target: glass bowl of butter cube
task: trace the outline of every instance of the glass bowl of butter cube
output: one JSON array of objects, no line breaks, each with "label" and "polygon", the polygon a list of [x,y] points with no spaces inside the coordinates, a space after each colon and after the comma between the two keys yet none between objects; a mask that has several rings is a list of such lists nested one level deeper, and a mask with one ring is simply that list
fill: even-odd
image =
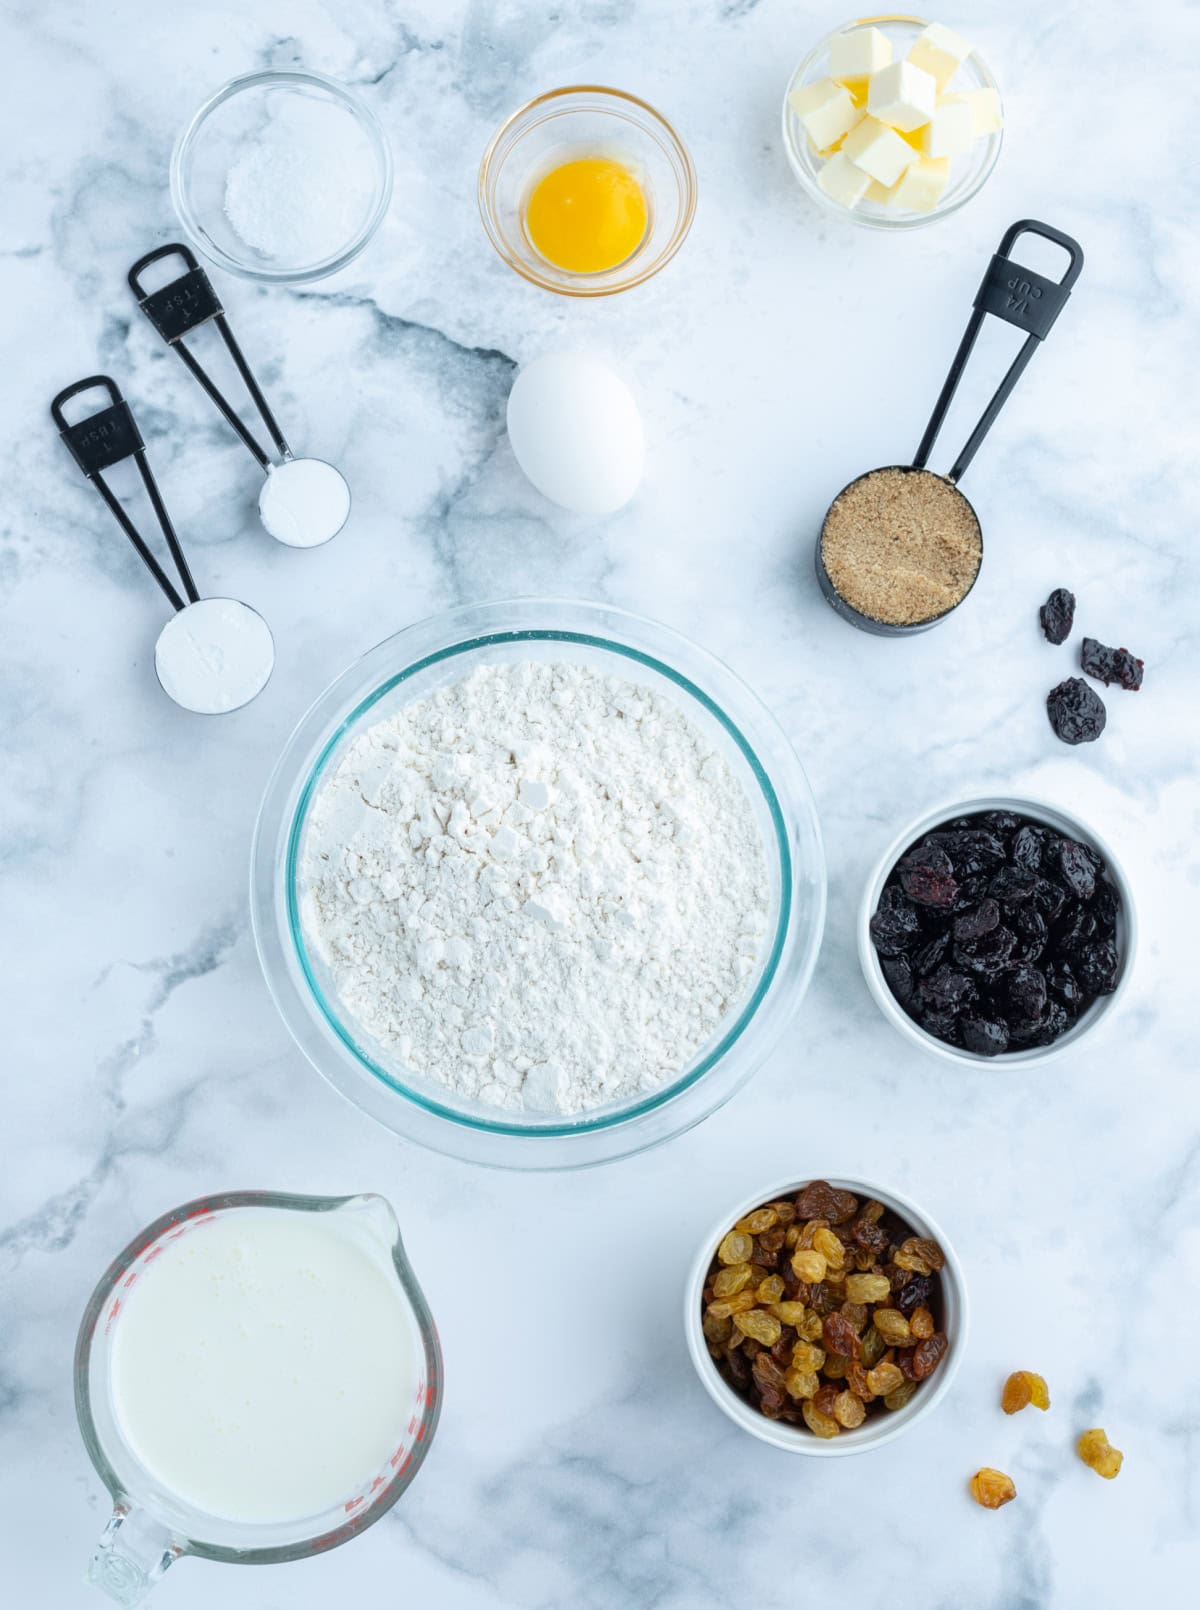
[{"label": "glass bowl of butter cube", "polygon": [[960,208],[981,189],[998,160],[1003,134],[1003,111],[997,83],[973,45],[944,25],[898,14],[851,21],[822,40],[795,69],[785,94],[782,118],[785,150],[799,182],[818,204],[867,227],[887,229],[917,228]]}]

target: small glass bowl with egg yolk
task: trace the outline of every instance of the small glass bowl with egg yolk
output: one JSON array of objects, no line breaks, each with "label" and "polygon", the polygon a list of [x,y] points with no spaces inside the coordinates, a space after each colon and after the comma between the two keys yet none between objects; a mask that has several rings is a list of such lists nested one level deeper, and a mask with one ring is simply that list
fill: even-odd
[{"label": "small glass bowl with egg yolk", "polygon": [[478,175],[478,200],[486,234],[503,260],[530,283],[566,296],[609,296],[650,279],[676,254],[690,229],[697,198],[696,172],[686,147],[669,123],[646,102],[618,90],[596,86],[572,86],[551,91],[525,104],[502,124],[486,148]]}]

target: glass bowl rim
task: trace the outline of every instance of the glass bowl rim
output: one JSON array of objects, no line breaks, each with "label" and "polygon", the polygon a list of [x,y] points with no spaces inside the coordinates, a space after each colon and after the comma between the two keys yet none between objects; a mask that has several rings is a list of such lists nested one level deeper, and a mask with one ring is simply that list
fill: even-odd
[{"label": "glass bowl rim", "polygon": [[[578,298],[593,298],[613,295],[638,286],[656,275],[678,253],[691,229],[698,198],[698,177],[690,151],[676,129],[658,109],[639,96],[608,85],[581,83],[561,86],[532,97],[503,120],[489,140],[480,161],[476,189],[479,212],[487,237],[500,258],[527,282],[560,295]],[[581,94],[610,97],[638,108],[663,130],[683,169],[682,203],[672,233],[664,248],[639,271],[613,283],[589,284],[590,275],[574,275],[571,283],[559,283],[537,272],[512,252],[495,220],[488,193],[489,176],[498,150],[512,130],[538,108],[567,96]],[[639,252],[635,252],[629,263],[637,263]]]},{"label": "glass bowl rim", "polygon": [[[567,1138],[610,1130],[655,1111],[692,1088],[736,1047],[773,985],[791,926],[794,872],[786,822],[775,786],[754,747],[719,703],[676,668],[628,644],[594,634],[553,628],[529,628],[491,631],[462,639],[413,661],[366,693],[327,736],[304,778],[288,824],[283,874],[290,944],[313,1002],[328,1026],[363,1069],[393,1093],[435,1117],[485,1134],[524,1139]],[[307,811],[335,748],[385,695],[420,671],[479,649],[521,642],[537,643],[558,642],[614,653],[663,676],[694,699],[733,739],[761,792],[773,830],[779,858],[780,896],[778,914],[770,947],[757,982],[716,1044],[667,1083],[619,1109],[588,1117],[586,1111],[569,1121],[529,1124],[465,1113],[412,1089],[386,1073],[360,1045],[330,1005],[316,979],[304,941],[298,895],[298,854]]]},{"label": "glass bowl rim", "polygon": [[[1004,126],[993,136],[990,156],[986,157],[977,176],[951,204],[936,206],[928,212],[892,217],[867,215],[854,208],[848,208],[830,198],[804,168],[792,137],[789,98],[793,90],[804,84],[818,57],[827,50],[834,36],[854,28],[886,23],[910,24],[920,29],[930,26],[928,19],[909,13],[882,13],[852,18],[825,34],[804,56],[793,70],[784,89],[781,113],[782,142],[789,166],[800,188],[827,213],[857,225],[886,232],[920,228],[952,215],[976,196],[990,177],[998,162],[1004,139]],[[1003,104],[998,82],[983,56],[973,47],[966,61],[974,61],[982,83],[979,87],[994,89]]]},{"label": "glass bowl rim", "polygon": [[[194,110],[177,138],[170,158],[169,189],[176,213],[190,239],[208,260],[226,271],[261,283],[298,284],[325,278],[346,266],[364,250],[380,227],[391,203],[394,167],[390,143],[377,115],[355,89],[336,79],[312,69],[298,67],[286,69],[269,68],[235,76],[218,87]],[[325,91],[346,108],[366,134],[377,162],[376,195],[371,211],[355,236],[334,254],[297,270],[262,267],[232,255],[219,245],[201,227],[184,178],[184,166],[206,122],[219,106],[248,90],[271,84],[315,85]]]}]

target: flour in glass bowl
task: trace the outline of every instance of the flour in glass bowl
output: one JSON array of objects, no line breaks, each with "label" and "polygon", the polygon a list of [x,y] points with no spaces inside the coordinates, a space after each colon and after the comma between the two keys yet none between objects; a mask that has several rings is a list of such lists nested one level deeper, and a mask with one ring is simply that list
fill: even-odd
[{"label": "flour in glass bowl", "polygon": [[483,667],[369,727],[354,740],[315,797],[307,824],[301,871],[301,912],[306,943],[330,971],[339,1014],[414,1071],[456,1095],[500,1108],[569,1114],[648,1093],[684,1069],[748,990],[761,962],[770,908],[765,848],[746,793],[728,763],[672,699],[577,663],[505,662]]}]

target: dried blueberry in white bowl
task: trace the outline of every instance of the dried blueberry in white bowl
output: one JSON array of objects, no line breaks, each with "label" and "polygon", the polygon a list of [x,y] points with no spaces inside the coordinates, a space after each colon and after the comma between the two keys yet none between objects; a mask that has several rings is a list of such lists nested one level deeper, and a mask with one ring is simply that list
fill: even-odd
[{"label": "dried blueberry in white bowl", "polygon": [[858,916],[858,953],[868,988],[885,1016],[903,1036],[933,1054],[959,1062],[1043,1062],[1071,1048],[1111,1015],[1127,989],[1136,947],[1137,921],[1129,882],[1111,848],[1088,824],[1059,806],[1036,798],[987,796],[941,806],[904,827],[880,857],[867,880]]}]

